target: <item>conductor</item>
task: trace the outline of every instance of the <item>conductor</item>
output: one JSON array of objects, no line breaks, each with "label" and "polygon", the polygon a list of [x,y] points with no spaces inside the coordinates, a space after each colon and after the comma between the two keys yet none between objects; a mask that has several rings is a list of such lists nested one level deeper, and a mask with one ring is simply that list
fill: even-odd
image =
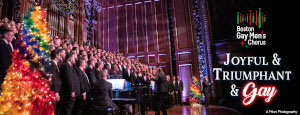
[{"label": "conductor", "polygon": [[210,82],[212,83],[208,83],[208,81],[207,77],[204,77],[204,81],[202,83],[203,88],[203,92],[205,96],[205,107],[209,107],[210,92],[210,87],[213,83],[213,81]]},{"label": "conductor", "polygon": [[155,115],[160,115],[160,111],[164,112],[163,113],[163,115],[167,115],[167,111],[166,110],[167,107],[166,102],[167,104],[166,100],[169,98],[167,98],[168,90],[168,82],[166,78],[166,76],[162,70],[162,68],[157,68],[158,72],[157,77],[152,76],[152,78],[155,82],[157,90],[156,89],[157,104]]}]

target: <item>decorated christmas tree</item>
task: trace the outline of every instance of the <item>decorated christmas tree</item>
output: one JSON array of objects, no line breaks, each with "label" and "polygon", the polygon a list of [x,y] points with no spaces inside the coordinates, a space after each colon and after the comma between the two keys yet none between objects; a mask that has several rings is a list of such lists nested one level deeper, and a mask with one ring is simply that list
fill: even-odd
[{"label": "decorated christmas tree", "polygon": [[51,91],[49,83],[51,82],[47,69],[49,66],[49,58],[48,43],[50,39],[49,36],[49,30],[47,26],[47,23],[44,18],[45,16],[45,10],[42,10],[40,6],[37,6],[28,10],[28,14],[23,18],[22,31],[22,40],[17,40],[15,49],[12,55],[12,65],[9,66],[5,79],[2,85],[2,91],[0,95],[0,114],[15,115],[25,114],[26,115],[45,115],[54,114],[54,107],[53,103],[55,100],[55,93]]},{"label": "decorated christmas tree", "polygon": [[193,75],[191,84],[190,89],[190,98],[191,96],[190,100],[190,104],[199,104],[199,103],[202,98],[201,91],[200,92],[201,87],[200,89],[199,79],[195,76],[194,77]]}]

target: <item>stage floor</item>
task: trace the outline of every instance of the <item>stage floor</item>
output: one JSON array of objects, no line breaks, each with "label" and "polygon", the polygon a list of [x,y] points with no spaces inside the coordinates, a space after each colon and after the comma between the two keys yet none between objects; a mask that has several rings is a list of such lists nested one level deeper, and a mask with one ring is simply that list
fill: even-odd
[{"label": "stage floor", "polygon": [[[168,115],[240,115],[242,114],[232,109],[220,106],[215,105],[211,105],[208,107],[202,106],[198,107],[194,107],[185,105],[183,106],[176,106],[171,108],[167,110]],[[155,115],[155,113],[154,111],[150,111],[149,110],[148,115]],[[162,115],[162,111],[161,114]]]}]

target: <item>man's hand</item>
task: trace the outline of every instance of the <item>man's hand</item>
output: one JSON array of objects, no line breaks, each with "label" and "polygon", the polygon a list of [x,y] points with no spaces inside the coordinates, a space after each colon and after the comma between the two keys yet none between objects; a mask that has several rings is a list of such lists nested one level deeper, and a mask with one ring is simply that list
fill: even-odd
[{"label": "man's hand", "polygon": [[55,97],[57,103],[60,99],[60,97],[58,93],[57,94],[56,92]]},{"label": "man's hand", "polygon": [[86,93],[83,93],[82,96],[83,96],[83,100],[86,100]]},{"label": "man's hand", "polygon": [[71,95],[72,98],[75,97],[75,92],[72,92]]},{"label": "man's hand", "polygon": [[157,80],[159,78],[157,76],[150,74],[152,75],[150,75],[152,79]]},{"label": "man's hand", "polygon": [[154,79],[156,78],[152,75],[150,75],[151,80],[152,79]]},{"label": "man's hand", "polygon": [[213,83],[213,80],[211,80],[211,83]]}]

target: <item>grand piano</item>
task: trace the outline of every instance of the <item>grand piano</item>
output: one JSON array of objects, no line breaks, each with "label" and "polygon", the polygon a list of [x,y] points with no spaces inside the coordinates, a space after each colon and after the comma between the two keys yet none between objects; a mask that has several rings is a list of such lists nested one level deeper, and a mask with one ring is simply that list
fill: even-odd
[{"label": "grand piano", "polygon": [[[124,105],[128,104],[132,104],[134,109],[136,104],[138,105],[138,109],[137,113],[139,113],[141,111],[141,107],[140,105],[145,103],[144,99],[145,100],[149,101],[151,103],[147,103],[150,105],[151,104],[152,96],[152,85],[146,86],[141,84],[133,85],[132,84],[130,88],[125,88],[125,79],[107,79],[108,82],[112,83],[113,91],[113,102],[118,105],[122,114],[126,114],[129,112],[125,109]],[[149,109],[151,109],[150,107]]]}]

